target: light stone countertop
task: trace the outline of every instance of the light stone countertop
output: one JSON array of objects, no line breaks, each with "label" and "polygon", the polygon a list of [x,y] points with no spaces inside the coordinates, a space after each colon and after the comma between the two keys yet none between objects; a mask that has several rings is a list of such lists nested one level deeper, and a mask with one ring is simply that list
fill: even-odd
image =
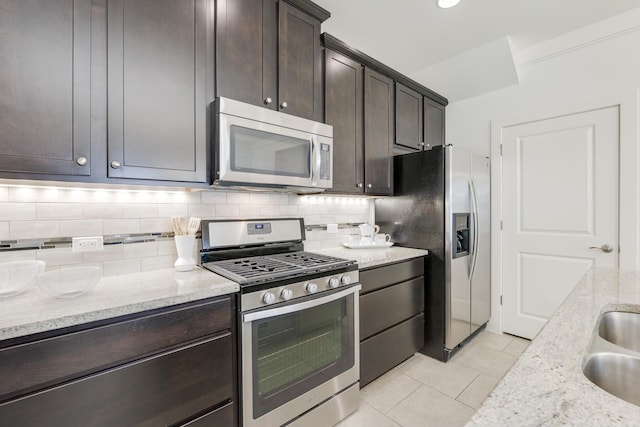
[{"label": "light stone countertop", "polygon": [[597,318],[601,312],[616,309],[640,312],[640,272],[622,271],[615,269],[594,268],[588,271],[569,296],[486,400],[467,426],[539,426],[543,425],[606,426],[640,426],[640,407],[613,396],[589,381],[584,375],[581,368],[584,355],[588,348]]},{"label": "light stone countertop", "polygon": [[[216,296],[238,292],[239,284],[196,266],[193,271],[183,273],[170,269],[103,277],[97,286],[84,295],[71,299],[60,299],[48,296],[34,286],[24,293],[10,298],[0,299],[0,340],[8,339],[85,323],[203,299]],[[310,251],[327,255],[356,260],[362,269],[427,255],[427,251],[407,248],[393,247],[386,249],[349,249],[340,247]]]},{"label": "light stone countertop", "polygon": [[239,288],[238,284],[206,270],[197,267],[189,272],[177,272],[173,269],[165,269],[146,272],[103,277],[95,287],[84,295],[70,299],[59,299],[46,295],[35,285],[24,293],[10,298],[0,299],[0,340],[12,338],[119,316],[237,292]]},{"label": "light stone countertop", "polygon": [[389,248],[361,249],[351,249],[344,247],[336,247],[327,249],[315,250],[309,251],[316,253],[354,260],[358,261],[359,269],[361,270],[374,267],[385,264],[397,262],[424,256],[428,254],[427,250],[399,247],[393,246]]}]

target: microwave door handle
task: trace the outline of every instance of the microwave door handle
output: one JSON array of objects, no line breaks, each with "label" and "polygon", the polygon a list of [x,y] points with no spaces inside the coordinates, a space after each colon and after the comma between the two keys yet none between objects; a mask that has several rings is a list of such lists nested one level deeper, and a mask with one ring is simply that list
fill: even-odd
[{"label": "microwave door handle", "polygon": [[312,151],[312,170],[311,172],[312,184],[315,185],[317,184],[320,174],[321,164],[320,145],[316,136],[315,135],[311,137]]}]

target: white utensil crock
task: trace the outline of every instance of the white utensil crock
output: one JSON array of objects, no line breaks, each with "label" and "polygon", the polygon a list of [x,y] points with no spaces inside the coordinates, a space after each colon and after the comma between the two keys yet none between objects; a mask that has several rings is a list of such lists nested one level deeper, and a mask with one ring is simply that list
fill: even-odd
[{"label": "white utensil crock", "polygon": [[175,236],[174,238],[178,255],[178,258],[174,264],[175,269],[180,272],[191,271],[194,267],[196,263],[193,257],[193,253],[195,241],[195,235],[182,235],[180,236]]}]

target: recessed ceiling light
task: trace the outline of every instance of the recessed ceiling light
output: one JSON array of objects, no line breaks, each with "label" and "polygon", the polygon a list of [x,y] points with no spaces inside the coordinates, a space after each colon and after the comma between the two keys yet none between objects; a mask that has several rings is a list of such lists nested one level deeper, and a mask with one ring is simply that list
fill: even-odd
[{"label": "recessed ceiling light", "polygon": [[457,5],[460,1],[461,0],[437,0],[437,3],[438,7],[443,8],[450,8]]}]

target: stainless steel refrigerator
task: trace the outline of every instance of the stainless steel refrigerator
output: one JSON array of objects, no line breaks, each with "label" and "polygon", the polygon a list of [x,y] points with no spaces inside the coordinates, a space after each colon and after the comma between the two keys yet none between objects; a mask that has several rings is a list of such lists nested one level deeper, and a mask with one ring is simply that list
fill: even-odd
[{"label": "stainless steel refrigerator", "polygon": [[447,145],[428,150],[394,157],[394,197],[375,199],[375,219],[382,232],[390,234],[393,242],[400,246],[427,249],[429,253],[425,260],[425,345],[421,352],[444,362],[485,326],[490,316],[490,159]]}]

